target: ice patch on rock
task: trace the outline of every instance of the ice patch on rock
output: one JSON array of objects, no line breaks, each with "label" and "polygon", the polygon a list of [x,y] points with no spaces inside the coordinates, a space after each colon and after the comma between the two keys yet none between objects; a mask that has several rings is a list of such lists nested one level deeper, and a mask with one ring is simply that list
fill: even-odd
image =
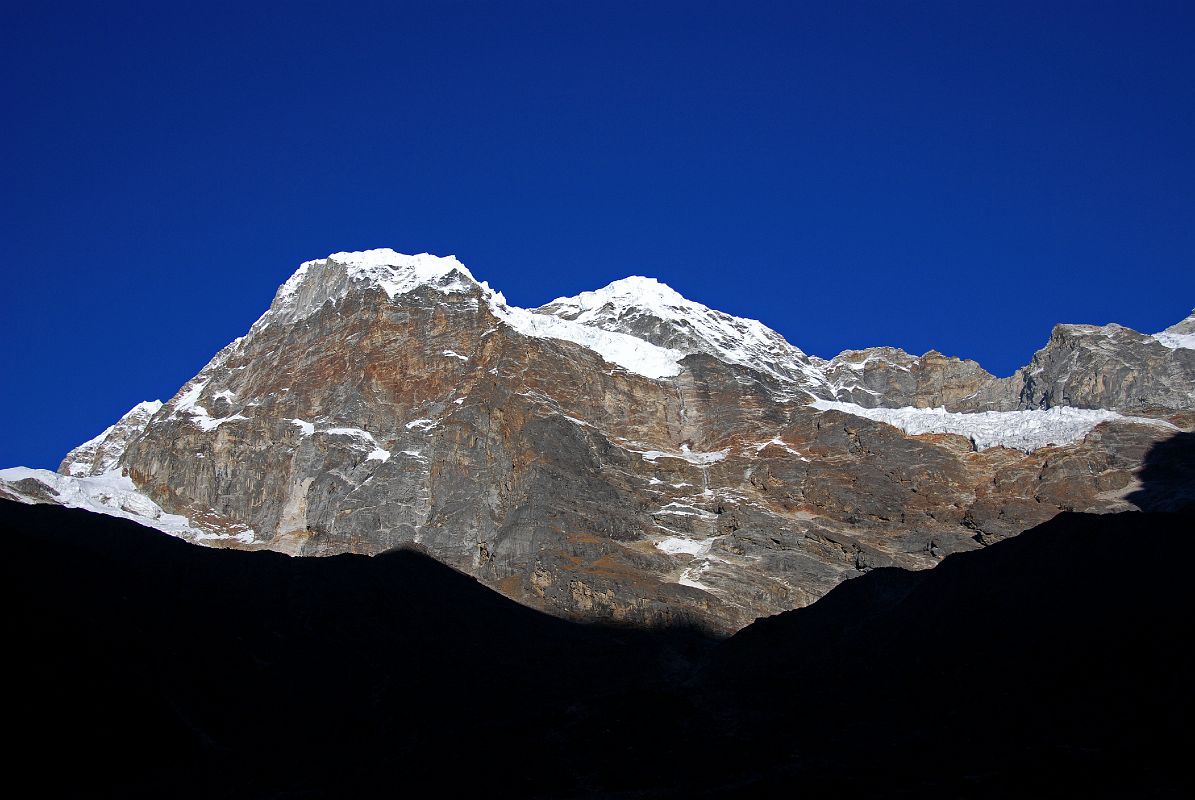
[{"label": "ice patch on rock", "polygon": [[1082,439],[1098,424],[1109,421],[1126,421],[1174,428],[1168,422],[1149,418],[1125,416],[1112,411],[1058,407],[1042,410],[961,413],[946,411],[942,408],[926,409],[908,407],[900,408],[866,408],[855,404],[836,401],[819,400],[809,404],[820,411],[834,410],[893,425],[911,435],[934,433],[956,434],[969,438],[977,450],[993,447],[1004,447],[1029,452],[1043,447],[1065,445]]},{"label": "ice patch on rock", "polygon": [[685,554],[697,557],[708,555],[714,541],[708,540],[702,541],[680,537],[670,537],[655,543],[655,546],[660,550],[671,555]]},{"label": "ice patch on rock", "polygon": [[719,451],[703,452],[692,452],[687,445],[682,445],[680,451],[645,450],[647,451],[632,450],[631,452],[638,452],[644,460],[655,461],[660,458],[674,458],[684,460],[696,465],[703,466],[724,460],[730,454],[730,447]]}]

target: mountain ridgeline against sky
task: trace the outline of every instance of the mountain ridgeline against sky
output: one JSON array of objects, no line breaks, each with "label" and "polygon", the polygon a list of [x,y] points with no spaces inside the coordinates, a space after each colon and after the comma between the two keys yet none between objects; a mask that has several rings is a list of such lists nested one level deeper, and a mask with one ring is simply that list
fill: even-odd
[{"label": "mountain ridgeline against sky", "polygon": [[[415,547],[517,600],[565,616],[648,624],[692,623],[730,632],[761,616],[807,605],[843,580],[882,566],[928,568],[951,552],[974,549],[1021,532],[1064,511],[1175,510],[1191,502],[1187,447],[1163,447],[1195,425],[1195,315],[1153,336],[1118,326],[1059,325],[1026,367],[999,379],[971,361],[882,347],[843,353],[829,360],[810,356],[761,323],[731,316],[690,301],[651,278],[633,277],[534,309],[515,308],[455,259],[372,250],[307,262],[279,289],[268,311],[164,404],[144,403],[65,458],[58,473],[18,468],[0,471],[0,498],[75,506],[130,518],[193,541],[296,555],[376,554],[398,547]],[[1181,475],[1143,494],[1139,476],[1149,452],[1169,452]]]}]

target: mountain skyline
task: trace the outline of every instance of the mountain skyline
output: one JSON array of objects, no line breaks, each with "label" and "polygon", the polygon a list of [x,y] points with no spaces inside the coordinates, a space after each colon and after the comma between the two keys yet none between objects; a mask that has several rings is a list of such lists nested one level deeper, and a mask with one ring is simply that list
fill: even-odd
[{"label": "mountain skyline", "polygon": [[[536,311],[547,311],[570,320],[586,309],[583,315],[591,316],[601,304],[613,302],[616,307],[635,307],[635,303],[645,303],[647,308],[663,309],[668,303],[678,303],[687,310],[710,311],[709,307],[688,299],[654,277],[632,275],[615,280],[600,288],[583,291],[575,297],[558,296],[540,305]],[[776,334],[760,319],[731,317],[741,323],[751,323],[750,333],[737,329],[707,332],[706,335],[720,335],[726,341],[745,336],[744,340],[729,349],[719,348],[717,354],[720,358],[758,368],[762,362],[759,342]],[[387,269],[383,265],[391,262],[393,257],[404,259],[425,259],[431,264],[446,264],[446,267],[433,266],[431,275],[442,269],[461,271],[471,282],[476,280],[468,268],[454,256],[437,256],[426,253],[416,256],[407,256],[388,248],[364,251],[334,253],[326,258],[366,258],[366,274],[369,267]],[[56,469],[66,453],[103,436],[108,427],[94,435],[78,439],[58,456],[50,455],[47,461],[5,462],[10,464],[21,463],[27,466],[52,470]],[[174,389],[168,389],[157,399],[140,401],[127,413],[136,414],[144,407],[153,406],[149,413],[156,411],[162,400],[174,397]],[[1145,332],[1167,342],[1164,332],[1195,317],[1195,309],[1190,315],[1179,318],[1157,331]],[[836,359],[853,351],[893,347],[885,342],[859,345],[831,355]],[[279,289],[279,293],[285,293],[290,284],[301,278],[308,265],[323,259],[305,262]],[[634,370],[635,366],[611,355],[608,345],[605,352],[601,346],[594,348],[609,360]],[[411,286],[395,286],[386,290],[393,296],[395,292],[409,290]],[[506,298],[502,291],[494,291],[498,301],[505,306]],[[831,356],[823,357],[810,353],[815,361],[832,362]],[[805,353],[798,343],[787,341],[801,353]],[[657,377],[651,370],[659,367],[651,367],[644,373],[650,377]],[[120,412],[110,419],[122,418],[126,412]],[[481,285],[488,287],[490,282],[483,279]],[[512,304],[521,314],[526,311]],[[939,352],[935,347],[925,353]],[[714,314],[726,314],[715,309]],[[593,342],[585,342],[586,346],[593,346]],[[947,357],[958,357],[944,352]],[[1185,342],[1182,346],[1191,346]]]},{"label": "mountain skyline", "polygon": [[[950,552],[985,546],[1065,511],[1174,510],[1188,502],[1179,455],[1159,445],[1188,431],[1195,409],[1195,313],[1154,336],[1116,326],[1055,325],[1046,344],[1015,375],[999,379],[974,362],[883,347],[848,351],[829,361],[807,354],[758,321],[739,318],[691,301],[655,279],[634,277],[532,309],[518,308],[456,258],[378,250],[339,253],[305,262],[277,289],[269,309],[164,402],[142,402],[104,433],[71,451],[56,471],[0,468],[0,498],[73,506],[136,521],[197,543],[311,556],[415,546],[522,602],[576,619],[605,618],[650,625],[686,619],[720,630],[734,630],[756,617],[808,603],[842,580],[883,564],[928,568]],[[1176,478],[1147,496],[1136,491],[1141,468],[1154,451],[1171,454]]]},{"label": "mountain skyline", "polygon": [[5,640],[16,654],[13,773],[43,795],[204,798],[458,796],[703,798],[788,795],[897,797],[1178,796],[1187,780],[1192,643],[1180,634],[1195,609],[1195,582],[1182,578],[1195,504],[1195,4],[1187,0],[1006,2],[719,0],[367,0],[181,4],[67,1],[6,7],[0,169],[0,532],[7,546]]},{"label": "mountain skyline", "polygon": [[692,300],[767,324],[808,353],[828,358],[845,348],[884,345],[972,358],[1002,376],[1026,362],[1057,322],[1125,325],[1151,333],[1180,320],[1195,302],[1195,237],[1189,222],[1194,174],[1194,10],[1179,2],[1091,7],[1010,3],[987,9],[869,3],[823,8],[785,4],[492,4],[463,2],[385,6],[291,4],[282,12],[231,7],[74,6],[69,14],[33,4],[14,10],[1,33],[12,67],[1,77],[13,120],[0,134],[11,158],[0,168],[8,302],[1,318],[0,464],[48,465],[142,399],[165,396],[249,323],[296,263],[328,253],[379,247],[457,255],[519,306],[530,308],[634,274],[656,277]]}]

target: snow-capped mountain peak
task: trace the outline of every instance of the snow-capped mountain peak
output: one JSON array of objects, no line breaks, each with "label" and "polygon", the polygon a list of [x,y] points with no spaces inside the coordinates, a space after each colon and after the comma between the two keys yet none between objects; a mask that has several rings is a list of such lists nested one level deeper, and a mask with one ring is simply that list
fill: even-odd
[{"label": "snow-capped mountain peak", "polygon": [[555,312],[558,316],[567,317],[569,310],[574,310],[578,321],[587,321],[584,317],[594,314],[609,306],[622,309],[633,308],[659,310],[710,310],[705,306],[688,300],[669,286],[652,277],[630,276],[612,282],[601,289],[583,292],[573,297],[559,297],[541,308],[560,308]]},{"label": "snow-capped mountain peak", "polygon": [[541,308],[528,310],[508,305],[503,295],[481,282],[454,256],[408,255],[386,248],[355,252],[342,252],[304,263],[279,289],[269,310],[253,327],[260,330],[275,322],[290,324],[312,315],[330,301],[336,303],[352,291],[378,288],[391,300],[426,287],[445,295],[476,293],[494,315],[524,335],[570,341],[589,348],[622,368],[655,379],[679,374],[679,361],[689,354],[706,353],[725,362],[748,367],[787,382],[798,382],[807,387],[824,384],[824,379],[806,355],[759,321],[734,317],[689,300],[655,278],[632,276],[618,280],[601,289],[558,299]]},{"label": "snow-capped mountain peak", "polygon": [[807,356],[778,333],[756,320],[733,316],[688,299],[653,277],[631,276],[613,282],[603,288],[557,299],[535,310],[590,327],[627,334],[659,346],[685,354],[705,353],[725,362],[751,368],[785,381],[796,381],[807,386],[824,384],[824,379]]},{"label": "snow-capped mountain peak", "polygon": [[[350,279],[368,281],[382,287],[391,298],[423,285],[431,285],[440,287],[465,281],[474,285],[478,283],[465,265],[452,255],[440,257],[427,253],[412,255],[399,253],[388,247],[364,251],[334,253],[321,261],[338,263],[346,267]],[[301,268],[319,262],[306,262]]]},{"label": "snow-capped mountain peak", "polygon": [[293,321],[309,316],[330,300],[337,301],[353,288],[380,288],[391,299],[423,287],[429,287],[446,294],[465,293],[479,289],[488,293],[488,286],[477,281],[469,270],[454,256],[441,257],[425,253],[413,255],[403,254],[387,248],[354,252],[338,252],[324,258],[305,262],[279,288],[270,309],[260,322],[268,322],[275,318]]}]

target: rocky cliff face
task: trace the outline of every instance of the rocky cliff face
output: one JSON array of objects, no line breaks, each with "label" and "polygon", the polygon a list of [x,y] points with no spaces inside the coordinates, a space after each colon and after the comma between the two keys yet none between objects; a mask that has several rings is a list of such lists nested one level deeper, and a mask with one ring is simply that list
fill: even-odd
[{"label": "rocky cliff face", "polygon": [[[371,251],[308,262],[280,288],[268,312],[159,409],[141,405],[103,436],[69,454],[57,477],[28,470],[0,471],[0,491],[30,501],[56,501],[141,519],[192,539],[313,556],[414,546],[522,601],[567,616],[653,624],[686,620],[731,631],[762,615],[806,605],[842,580],[881,565],[929,567],[945,555],[1013,535],[1064,510],[1126,510],[1146,453],[1192,423],[1194,351],[1118,327],[1112,334],[1057,332],[1022,374],[999,381],[973,362],[883,348],[845,353],[830,361],[810,357],[761,324],[708,309],[649,279],[632,278],[530,311],[513,307],[454,259]],[[149,511],[130,510],[130,500],[116,491],[140,493]]]},{"label": "rocky cliff face", "polygon": [[844,352],[823,365],[834,399],[869,407],[940,407],[959,412],[1005,411],[1070,407],[1157,415],[1195,409],[1195,333],[1195,314],[1165,331],[1149,336],[1118,325],[1056,325],[1047,343],[1026,366],[1009,378],[997,379],[974,362],[945,357],[933,350],[918,358],[894,347]]},{"label": "rocky cliff face", "polygon": [[1057,325],[1046,347],[1034,355],[1029,365],[1013,376],[1020,382],[1019,403],[1026,408],[1066,405],[1087,408],[1104,408],[1133,413],[1195,408],[1195,400],[1191,388],[1195,383],[1195,348],[1166,346],[1165,339],[1146,335],[1111,323],[1105,326]]},{"label": "rocky cliff face", "polygon": [[897,348],[878,347],[864,350],[843,352],[824,365],[823,369],[832,390],[833,399],[857,404],[869,408],[882,407],[949,408],[953,410],[993,410],[966,402],[985,390],[991,390],[1001,382],[974,361],[951,358],[934,351],[915,357]]}]

